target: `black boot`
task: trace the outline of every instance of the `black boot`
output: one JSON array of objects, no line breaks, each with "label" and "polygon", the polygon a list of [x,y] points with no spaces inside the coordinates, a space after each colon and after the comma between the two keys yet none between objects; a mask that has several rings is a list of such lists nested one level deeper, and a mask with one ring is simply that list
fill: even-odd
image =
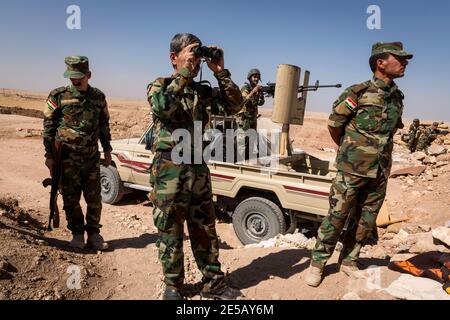
[{"label": "black boot", "polygon": [[200,294],[204,298],[210,299],[227,300],[236,300],[237,298],[242,296],[242,293],[238,290],[230,287],[223,281],[212,280],[212,281],[205,284]]},{"label": "black boot", "polygon": [[163,295],[162,300],[183,300],[178,288],[171,286],[166,286],[166,288]]}]

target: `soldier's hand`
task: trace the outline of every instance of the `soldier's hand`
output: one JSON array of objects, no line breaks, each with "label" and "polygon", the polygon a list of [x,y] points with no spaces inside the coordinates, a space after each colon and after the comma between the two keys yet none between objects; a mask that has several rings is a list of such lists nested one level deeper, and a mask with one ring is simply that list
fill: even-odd
[{"label": "soldier's hand", "polygon": [[219,73],[225,69],[224,66],[224,54],[223,49],[220,48],[216,46],[209,46],[207,47],[212,48],[220,50],[222,53],[220,58],[216,60],[214,60],[208,57],[204,57],[205,60],[208,66],[212,72],[216,74]]},{"label": "soldier's hand", "polygon": [[181,65],[186,68],[191,72],[193,72],[199,64],[202,57],[198,57],[192,50],[193,48],[198,47],[198,43],[194,43],[189,45],[182,49],[178,56],[178,60],[179,60]]},{"label": "soldier's hand", "polygon": [[45,162],[45,164],[49,170],[51,177],[52,175],[52,171],[54,163],[54,159],[50,158],[47,158]]},{"label": "soldier's hand", "polygon": [[104,165],[107,167],[111,165],[112,159],[111,152],[105,152],[104,154],[105,162],[104,160]]}]

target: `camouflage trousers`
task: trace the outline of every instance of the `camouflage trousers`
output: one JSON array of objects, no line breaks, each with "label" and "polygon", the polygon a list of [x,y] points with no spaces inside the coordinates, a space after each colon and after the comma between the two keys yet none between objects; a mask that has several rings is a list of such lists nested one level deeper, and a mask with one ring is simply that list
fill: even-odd
[{"label": "camouflage trousers", "polygon": [[422,134],[417,143],[417,147],[416,150],[419,151],[423,151],[427,150],[427,149],[431,144],[431,143],[426,135],[427,134]]},{"label": "camouflage trousers", "polygon": [[[88,156],[81,153],[65,150],[63,149],[61,156],[62,164],[62,169],[60,185],[61,193],[63,197],[64,209],[68,224],[68,228],[74,234],[81,234],[86,231],[89,234],[98,233],[101,227],[100,222],[102,205],[101,198],[100,175],[100,156],[98,151]],[[87,204],[86,219],[86,224],[80,204],[81,195],[82,193]]]},{"label": "camouflage trousers", "polygon": [[415,132],[411,132],[409,135],[408,144],[408,149],[412,152],[414,152],[416,150],[417,144],[417,140],[418,140]]},{"label": "camouflage trousers", "polygon": [[[356,176],[339,170],[332,184],[329,197],[330,207],[327,217],[323,220],[318,232],[318,236],[316,245],[312,252],[312,265],[323,267],[334,252],[335,246],[341,237],[343,244],[340,260],[346,263],[353,263],[358,259],[361,249],[365,243],[376,235],[376,218],[385,198],[387,184],[387,180],[384,175],[379,171],[377,178],[371,178]],[[342,233],[350,214],[349,222],[346,232]]]},{"label": "camouflage trousers", "polygon": [[223,283],[224,277],[219,260],[219,245],[215,227],[215,215],[211,188],[210,173],[206,164],[175,164],[171,161],[162,158],[161,153],[157,152],[153,161],[150,177],[150,183],[153,188],[150,197],[154,205],[153,214],[154,223],[158,230],[159,236],[157,243],[159,251],[159,258],[163,271],[165,284],[178,287],[184,283],[184,258],[183,247],[184,224],[186,220],[192,250],[198,267],[203,275],[203,281],[218,285]]}]

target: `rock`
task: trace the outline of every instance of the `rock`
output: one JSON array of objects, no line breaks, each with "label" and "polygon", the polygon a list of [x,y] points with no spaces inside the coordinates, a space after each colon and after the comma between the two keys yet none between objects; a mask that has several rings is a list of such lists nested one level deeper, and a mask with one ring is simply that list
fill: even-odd
[{"label": "rock", "polygon": [[424,152],[420,151],[416,152],[414,152],[411,156],[412,159],[416,160],[421,161],[427,156]]},{"label": "rock", "polygon": [[381,247],[377,247],[371,252],[367,254],[372,258],[379,259],[385,259],[388,255],[385,248]]},{"label": "rock", "polygon": [[414,192],[413,190],[411,194],[416,198],[420,197],[421,195],[421,193],[420,192],[415,190]]},{"label": "rock", "polygon": [[404,223],[396,223],[389,225],[386,230],[389,233],[397,234],[401,230],[404,225]]},{"label": "rock", "polygon": [[4,271],[8,271],[10,269],[11,265],[5,260],[0,260],[0,270]]},{"label": "rock", "polygon": [[416,234],[425,232],[429,232],[431,229],[431,227],[427,225],[421,225],[413,224],[409,224],[404,227],[404,230],[409,234]]},{"label": "rock", "polygon": [[438,227],[432,231],[432,234],[433,238],[438,240],[446,245],[450,247],[450,228],[444,227]]},{"label": "rock", "polygon": [[398,254],[396,254],[391,257],[390,262],[394,262],[405,261],[416,256],[416,254],[412,254],[408,253],[409,254],[400,253]]},{"label": "rock", "polygon": [[448,154],[442,154],[437,156],[436,159],[438,161],[450,161],[450,153],[446,153]]},{"label": "rock", "polygon": [[436,157],[434,156],[428,156],[426,157],[422,160],[424,164],[433,164],[437,163]]},{"label": "rock", "polygon": [[439,145],[434,144],[430,146],[429,146],[427,150],[428,154],[432,156],[436,156],[441,154],[445,154],[446,153],[446,149],[443,147]]},{"label": "rock", "polygon": [[450,228],[450,220],[446,221],[444,225],[446,228]]},{"label": "rock", "polygon": [[394,238],[394,240],[398,242],[399,243],[405,241],[408,237],[409,235],[405,230],[401,229],[399,231]]},{"label": "rock", "polygon": [[273,293],[271,297],[272,299],[273,300],[280,300],[281,299],[279,295],[280,294],[275,293],[274,294]]},{"label": "rock", "polygon": [[388,288],[383,290],[393,296],[399,299],[414,300],[450,300],[450,296],[442,289],[442,284],[436,281],[427,278],[415,277],[411,275],[407,274],[402,274],[399,278],[391,283]]},{"label": "rock", "polygon": [[410,179],[409,178],[406,182],[407,184],[411,186],[412,185],[414,184],[414,180]]},{"label": "rock", "polygon": [[449,248],[448,250],[444,245],[435,245],[432,233],[424,233],[418,237],[416,242],[409,248],[409,252],[412,253],[423,253],[433,251],[445,252],[444,253],[450,252]]},{"label": "rock", "polygon": [[429,186],[427,187],[427,191],[433,191],[433,187]]},{"label": "rock", "polygon": [[391,173],[390,177],[394,178],[400,176],[409,175],[416,176],[421,174],[425,171],[426,167],[427,166],[414,166],[412,167],[407,167],[402,169],[396,170],[395,171]]},{"label": "rock", "polygon": [[[435,165],[436,168],[442,167],[447,165],[450,163],[447,161],[438,161]],[[437,173],[436,176],[438,176]]]},{"label": "rock", "polygon": [[54,290],[55,299],[58,300],[64,300],[65,298],[64,294],[63,294],[57,289]]},{"label": "rock", "polygon": [[342,296],[341,300],[362,300],[356,292],[355,292],[352,291],[347,293],[343,296]]}]

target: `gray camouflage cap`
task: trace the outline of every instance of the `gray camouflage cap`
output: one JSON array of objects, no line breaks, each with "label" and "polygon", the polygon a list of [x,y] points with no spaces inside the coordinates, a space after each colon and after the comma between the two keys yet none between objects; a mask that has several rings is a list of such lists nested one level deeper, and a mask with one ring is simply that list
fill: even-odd
[{"label": "gray camouflage cap", "polygon": [[402,42],[378,42],[374,44],[373,43],[371,56],[373,56],[377,54],[385,53],[389,53],[396,56],[403,57],[407,59],[409,59],[413,58],[413,54],[407,52],[403,50],[403,46]]},{"label": "gray camouflage cap", "polygon": [[89,71],[89,61],[87,57],[85,56],[69,56],[65,58],[65,63],[67,67],[67,69],[64,73],[64,78],[80,79],[86,76],[86,75]]}]

